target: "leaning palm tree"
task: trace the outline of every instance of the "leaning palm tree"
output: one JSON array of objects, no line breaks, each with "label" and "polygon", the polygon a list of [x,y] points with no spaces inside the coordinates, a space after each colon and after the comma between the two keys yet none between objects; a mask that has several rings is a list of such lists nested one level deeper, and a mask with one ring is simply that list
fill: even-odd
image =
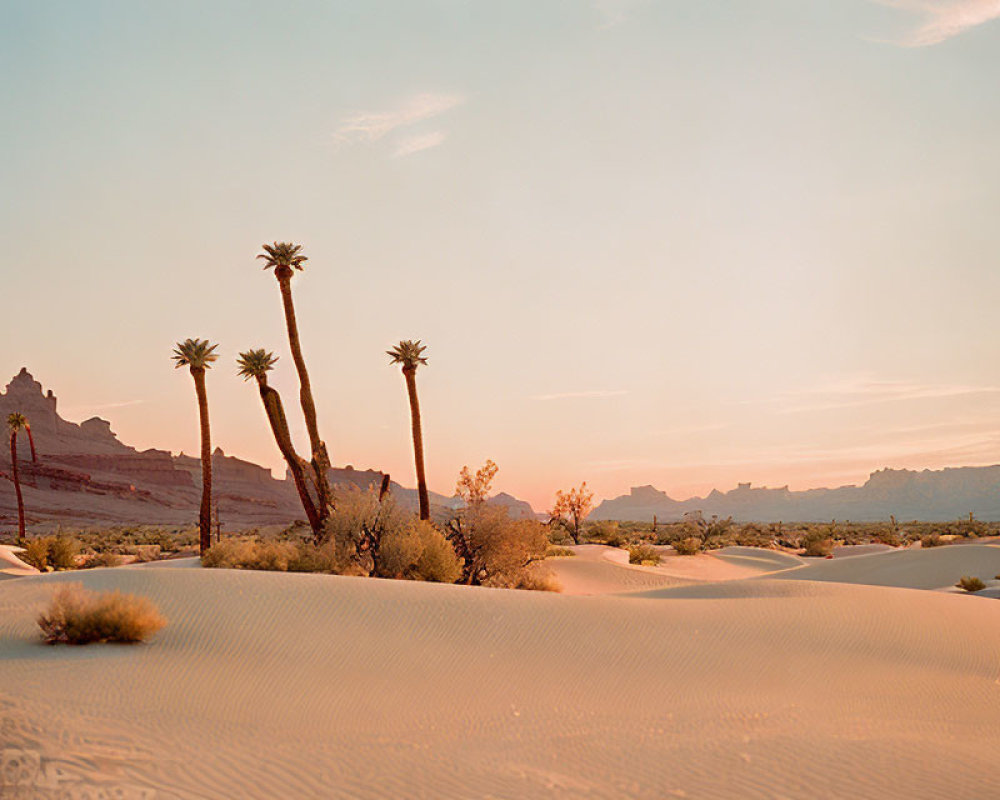
[{"label": "leaning palm tree", "polygon": [[37,464],[37,454],[30,424],[25,418],[24,427],[28,437],[30,450],[33,464]]},{"label": "leaning palm tree", "polygon": [[315,483],[319,504],[319,514],[325,521],[332,504],[332,498],[327,471],[331,467],[326,447],[319,434],[316,412],[310,381],[302,352],[291,289],[291,280],[295,270],[302,270],[307,257],[301,254],[301,245],[284,242],[262,245],[264,252],[256,257],[265,260],[264,270],[272,268],[280,288],[291,353],[298,374],[300,385],[300,401],[310,442]]},{"label": "leaning palm tree", "polygon": [[246,380],[255,379],[273,435],[291,474],[312,531],[318,539],[322,534],[322,524],[314,502],[309,493],[305,476],[304,461],[295,451],[290,434],[280,395],[277,391],[268,384],[267,373],[272,370],[277,357],[263,349],[257,349],[240,353],[237,360],[238,374]]},{"label": "leaning palm tree", "polygon": [[27,426],[27,420],[23,414],[15,412],[10,414],[7,419],[7,423],[10,433],[10,453],[12,468],[13,484],[14,482],[18,508],[18,546],[25,546],[25,519],[23,497],[20,482],[17,453],[17,433]]},{"label": "leaning palm tree", "polygon": [[189,367],[195,386],[199,409],[201,441],[202,494],[199,517],[200,543],[200,552],[202,556],[211,546],[212,457],[209,413],[205,380],[206,371],[218,357],[214,352],[217,346],[201,339],[188,339],[177,344],[172,357],[175,361],[175,368]]},{"label": "leaning palm tree", "polygon": [[411,423],[419,501],[420,516],[421,520],[430,520],[429,501],[425,475],[421,420],[415,378],[416,371],[419,366],[427,364],[427,359],[421,355],[426,348],[419,341],[404,340],[387,352],[391,359],[391,364],[401,364],[408,392],[411,415]]}]

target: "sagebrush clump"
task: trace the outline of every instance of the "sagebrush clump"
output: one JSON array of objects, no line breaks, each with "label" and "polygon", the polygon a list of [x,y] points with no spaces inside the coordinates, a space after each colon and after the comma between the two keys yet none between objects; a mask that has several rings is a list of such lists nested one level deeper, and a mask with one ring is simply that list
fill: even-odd
[{"label": "sagebrush clump", "polygon": [[629,549],[629,563],[650,566],[655,566],[659,564],[661,557],[659,552],[653,546],[644,544],[633,545]]},{"label": "sagebrush clump", "polygon": [[59,535],[43,537],[27,540],[25,546],[25,551],[19,556],[22,560],[42,571],[53,570],[67,570],[76,568],[79,551],[79,543],[71,537]]},{"label": "sagebrush clump", "polygon": [[984,582],[977,577],[971,576],[963,576],[956,585],[957,587],[962,589],[967,592],[977,592],[986,588]]},{"label": "sagebrush clump", "polygon": [[144,641],[164,627],[167,623],[154,604],[146,598],[117,591],[99,593],[88,590],[77,584],[70,584],[57,589],[47,610],[36,619],[48,644],[84,644],[101,642],[136,643]]}]

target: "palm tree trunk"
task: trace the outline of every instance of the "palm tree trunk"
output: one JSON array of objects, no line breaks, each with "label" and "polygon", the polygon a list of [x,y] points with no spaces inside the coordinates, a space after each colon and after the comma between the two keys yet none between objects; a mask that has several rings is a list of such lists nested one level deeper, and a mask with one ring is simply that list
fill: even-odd
[{"label": "palm tree trunk", "polygon": [[320,438],[314,401],[310,381],[301,348],[291,289],[291,275],[278,277],[291,353],[299,377],[300,387],[300,401],[310,442],[321,519],[326,520],[332,501],[327,472],[330,467],[330,461],[325,444]]},{"label": "palm tree trunk", "polygon": [[415,379],[415,369],[403,368],[408,393],[411,415],[411,423],[419,501],[420,520],[430,520],[430,514],[429,501],[425,474],[421,419]]},{"label": "palm tree trunk", "polygon": [[212,458],[209,413],[205,380],[205,369],[192,368],[191,373],[194,379],[199,408],[201,441],[202,493],[199,515],[200,554],[204,555],[211,545]]},{"label": "palm tree trunk", "polygon": [[30,424],[26,423],[25,428],[29,440],[29,444],[33,463],[37,465],[37,455],[34,441],[33,436],[31,429]]},{"label": "palm tree trunk", "polygon": [[17,432],[12,430],[10,438],[10,447],[13,479],[16,495],[18,507],[18,545],[23,547],[25,544],[25,518],[22,492],[20,484],[18,465],[16,440]]},{"label": "palm tree trunk", "polygon": [[310,526],[315,537],[320,537],[322,530],[322,524],[316,508],[310,495],[302,466],[302,461],[294,449],[279,393],[267,385],[265,380],[259,382],[260,395],[275,439],[292,476]]}]

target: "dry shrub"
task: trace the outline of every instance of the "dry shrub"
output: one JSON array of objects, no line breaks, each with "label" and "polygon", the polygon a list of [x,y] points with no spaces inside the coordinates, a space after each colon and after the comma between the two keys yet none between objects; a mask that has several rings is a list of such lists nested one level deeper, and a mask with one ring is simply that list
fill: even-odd
[{"label": "dry shrub", "polygon": [[754,523],[748,523],[740,528],[736,533],[735,538],[735,543],[740,546],[746,547],[769,548],[773,545],[773,537],[771,531],[766,530]]},{"label": "dry shrub", "polygon": [[698,537],[691,536],[678,539],[672,542],[672,546],[678,555],[686,556],[698,554],[702,547],[702,540]]},{"label": "dry shrub", "polygon": [[802,538],[802,545],[804,548],[804,555],[812,557],[824,557],[832,555],[833,551],[834,543],[830,530],[826,527],[808,530]]},{"label": "dry shrub", "polygon": [[526,570],[510,588],[525,590],[539,591],[562,592],[562,586],[547,568],[543,569],[534,564],[535,568]]},{"label": "dry shrub", "polygon": [[943,540],[942,539],[940,534],[936,532],[930,534],[924,535],[920,538],[921,544],[921,548],[928,548],[940,546],[947,544],[947,541]]},{"label": "dry shrub", "polygon": [[576,556],[576,552],[566,547],[552,546],[546,549],[545,558],[572,557]]},{"label": "dry shrub", "polygon": [[969,592],[977,592],[986,588],[984,582],[977,577],[971,576],[963,576],[956,585],[957,587]]},{"label": "dry shrub", "polygon": [[90,557],[86,565],[88,567],[116,567],[121,565],[123,560],[122,557],[115,553],[106,550],[106,552],[98,553]]},{"label": "dry shrub", "polygon": [[79,551],[79,543],[71,537],[61,535],[44,537],[30,540],[26,543],[25,553],[21,555],[21,559],[44,572],[49,568],[56,570],[66,570],[76,568]]},{"label": "dry shrub", "polygon": [[48,564],[48,538],[37,538],[33,539],[28,539],[25,544],[25,550],[17,556],[21,560],[41,571],[46,571]]},{"label": "dry shrub", "polygon": [[526,570],[530,564],[543,558],[548,546],[548,538],[545,526],[534,520],[511,520],[506,508],[484,505],[473,510],[470,516],[469,542],[473,553],[473,571],[482,585],[498,587],[514,587],[526,580]]},{"label": "dry shrub", "polygon": [[461,575],[461,563],[450,543],[440,531],[427,521],[414,520],[404,527],[390,529],[381,538],[375,575],[388,578],[454,583]]},{"label": "dry shrub", "polygon": [[628,542],[620,530],[619,523],[616,521],[603,520],[594,522],[584,533],[589,541],[600,543],[613,547],[620,547]]},{"label": "dry shrub", "polygon": [[272,571],[288,571],[290,562],[295,561],[298,555],[298,548],[292,542],[264,542],[244,539],[229,538],[214,545],[202,556],[202,566],[209,568],[249,569]]},{"label": "dry shrub", "polygon": [[117,591],[95,593],[75,584],[60,587],[56,591],[49,607],[37,620],[47,643],[86,644],[96,642],[136,643],[144,641],[165,626],[166,622],[154,604],[146,598]]},{"label": "dry shrub", "polygon": [[629,563],[636,564],[655,566],[660,563],[660,554],[654,547],[644,544],[640,544],[629,547]]}]

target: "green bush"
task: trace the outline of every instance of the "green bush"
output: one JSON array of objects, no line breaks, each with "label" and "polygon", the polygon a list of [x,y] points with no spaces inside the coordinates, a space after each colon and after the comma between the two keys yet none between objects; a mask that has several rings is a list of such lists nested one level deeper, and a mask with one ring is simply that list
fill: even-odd
[{"label": "green bush", "polygon": [[146,598],[117,591],[96,593],[85,589],[78,585],[67,585],[57,589],[49,607],[37,620],[47,643],[83,644],[101,642],[135,643],[143,641],[164,627],[166,622],[153,603]]},{"label": "green bush", "polygon": [[958,587],[968,592],[977,592],[986,588],[984,582],[977,577],[971,576],[963,576],[956,585]]},{"label": "green bush", "polygon": [[632,545],[629,549],[629,562],[632,564],[638,564],[652,566],[657,566],[660,562],[660,553],[652,546],[645,544]]}]

